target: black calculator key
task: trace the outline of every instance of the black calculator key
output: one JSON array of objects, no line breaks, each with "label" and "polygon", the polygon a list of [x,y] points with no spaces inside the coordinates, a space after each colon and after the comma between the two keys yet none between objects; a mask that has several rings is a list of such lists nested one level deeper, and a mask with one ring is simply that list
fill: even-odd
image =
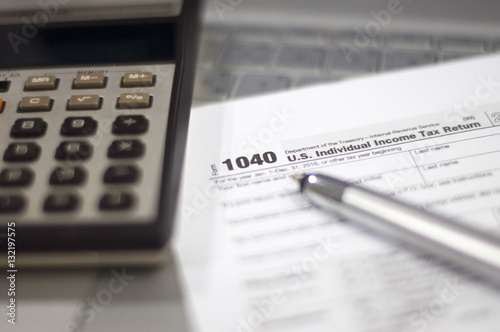
[{"label": "black calculator key", "polygon": [[0,174],[0,186],[9,187],[17,187],[26,186],[31,183],[33,177],[33,173],[29,170],[25,168],[12,168],[8,169],[4,169]]},{"label": "black calculator key", "polygon": [[25,205],[25,201],[23,197],[22,196],[12,195],[0,195],[0,214],[3,213],[14,213],[19,212],[23,209]]},{"label": "black calculator key", "polygon": [[134,116],[118,116],[114,122],[112,128],[112,132],[119,135],[134,134],[141,134],[146,132],[149,126],[149,122],[144,116],[140,115]]},{"label": "black calculator key", "polygon": [[75,195],[71,194],[53,194],[48,196],[44,204],[44,211],[49,212],[68,212],[73,211],[77,208],[78,204],[78,199]]},{"label": "black calculator key", "polygon": [[11,143],[8,147],[4,155],[4,161],[11,162],[28,162],[36,160],[40,154],[40,146],[35,143]]},{"label": "black calculator key", "polygon": [[115,140],[111,145],[108,150],[108,157],[116,159],[127,158],[137,158],[143,155],[144,151],[144,144],[137,140]]},{"label": "black calculator key", "polygon": [[18,119],[15,123],[11,129],[11,137],[18,138],[23,138],[40,137],[44,135],[46,131],[47,127],[47,123],[41,118],[25,118],[23,119]]},{"label": "black calculator key", "polygon": [[74,162],[85,160],[89,158],[92,154],[93,148],[91,144],[83,141],[68,141],[60,143],[56,151],[55,158],[58,160],[62,160]]},{"label": "black calculator key", "polygon": [[77,185],[83,183],[85,176],[85,172],[82,168],[78,167],[57,167],[52,173],[50,177],[50,181],[49,181],[51,185]]},{"label": "black calculator key", "polygon": [[70,117],[65,119],[61,129],[61,134],[64,136],[91,136],[96,132],[97,128],[97,121],[90,117]]},{"label": "black calculator key", "polygon": [[132,183],[137,181],[139,173],[136,167],[130,166],[110,166],[106,171],[104,175],[104,183],[111,183],[115,184],[124,183]]},{"label": "black calculator key", "polygon": [[8,92],[10,87],[11,81],[3,80],[5,81],[0,81],[0,93]]},{"label": "black calculator key", "polygon": [[131,194],[120,192],[111,192],[113,193],[108,193],[103,196],[100,201],[99,206],[100,210],[123,210],[130,209],[133,204],[133,198]]}]

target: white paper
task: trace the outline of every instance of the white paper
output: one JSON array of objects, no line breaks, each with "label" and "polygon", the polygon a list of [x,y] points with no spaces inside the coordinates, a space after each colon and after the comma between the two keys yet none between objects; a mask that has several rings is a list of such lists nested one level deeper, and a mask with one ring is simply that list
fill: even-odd
[{"label": "white paper", "polygon": [[408,248],[394,239],[384,237],[355,223],[318,211],[300,194],[292,176],[312,171],[335,175],[356,184],[367,186],[391,196],[441,213],[490,233],[500,232],[500,56],[490,56],[436,66],[230,102],[193,109],[184,177],[184,190],[176,243],[183,268],[185,291],[188,297],[193,330],[202,332],[313,331],[499,331],[500,291],[449,263]]}]

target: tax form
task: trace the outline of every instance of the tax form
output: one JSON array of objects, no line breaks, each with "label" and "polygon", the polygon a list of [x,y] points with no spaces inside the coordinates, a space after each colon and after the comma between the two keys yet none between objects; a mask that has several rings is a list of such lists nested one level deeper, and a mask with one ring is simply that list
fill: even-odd
[{"label": "tax form", "polygon": [[425,209],[436,211],[454,220],[500,236],[500,56],[496,55],[419,69],[207,106],[193,109],[188,145],[181,212],[179,216],[176,248],[183,267],[184,286],[194,331],[206,332],[301,331],[498,331],[500,327],[500,288],[447,262],[408,247],[396,239],[385,237],[353,221],[326,214],[311,206],[292,178],[312,171],[333,175]]}]

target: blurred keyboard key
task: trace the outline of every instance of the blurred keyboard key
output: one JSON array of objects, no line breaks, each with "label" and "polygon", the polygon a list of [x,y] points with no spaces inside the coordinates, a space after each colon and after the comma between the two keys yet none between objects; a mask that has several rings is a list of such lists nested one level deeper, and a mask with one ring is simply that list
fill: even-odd
[{"label": "blurred keyboard key", "polygon": [[339,32],[332,34],[331,41],[332,39],[333,44],[341,46],[346,45],[352,46],[358,49],[363,49],[369,47],[375,47],[381,45],[381,40],[380,36],[370,36],[365,33],[361,31],[342,31],[344,32]]},{"label": "blurred keyboard key", "polygon": [[201,71],[197,73],[195,82],[194,95],[195,99],[208,100],[222,100],[228,98],[234,81],[235,80],[235,76],[231,74],[218,72],[217,73],[211,72],[201,72]]},{"label": "blurred keyboard key", "polygon": [[329,34],[327,30],[323,29],[299,29],[295,30],[291,30],[286,32],[281,40],[285,43],[302,44],[328,44],[329,40],[328,39]]},{"label": "blurred keyboard key", "polygon": [[396,50],[430,50],[434,48],[435,44],[432,39],[428,36],[406,35],[395,35],[386,37],[385,42],[386,47]]},{"label": "blurred keyboard key", "polygon": [[266,43],[276,42],[280,38],[281,33],[278,29],[268,28],[243,28],[236,31],[232,33],[232,38],[238,41],[246,41]]},{"label": "blurred keyboard key", "polygon": [[226,67],[233,68],[258,68],[262,69],[268,67],[271,61],[273,53],[273,49],[271,45],[267,44],[247,43],[228,43],[222,54],[221,58],[219,62],[221,67],[226,68]]},{"label": "blurred keyboard key", "polygon": [[[442,55],[442,60],[445,61],[456,60],[464,58],[467,58],[475,54],[470,53],[450,53],[444,52]],[[478,55],[482,53],[479,53],[475,55]]]},{"label": "blurred keyboard key", "polygon": [[379,53],[373,50],[361,50],[357,53],[353,52],[347,52],[340,49],[335,49],[332,53],[329,69],[332,72],[359,73],[369,73],[377,71],[379,58]]},{"label": "blurred keyboard key", "polygon": [[440,39],[440,49],[444,51],[455,52],[473,52],[477,53],[485,51],[486,44],[484,40],[476,39],[447,38]]},{"label": "blurred keyboard key", "polygon": [[319,77],[312,76],[308,76],[306,77],[300,77],[297,81],[295,85],[297,87],[303,87],[308,86],[325,83],[329,83],[337,81],[341,79],[341,78],[334,77],[330,77],[318,76]]},{"label": "blurred keyboard key", "polygon": [[276,67],[282,69],[302,71],[320,71],[324,66],[326,55],[326,51],[324,48],[316,47],[290,46],[285,46],[280,50],[277,61]]},{"label": "blurred keyboard key", "polygon": [[497,41],[493,43],[493,50],[496,52],[500,52],[500,41]]},{"label": "blurred keyboard key", "polygon": [[435,61],[435,55],[431,53],[404,52],[387,52],[385,59],[385,69],[389,70],[393,69],[397,69],[406,67],[410,67],[427,64],[434,63]]},{"label": "blurred keyboard key", "polygon": [[238,97],[242,96],[246,96],[260,94],[275,91],[284,90],[290,87],[291,80],[287,77],[278,75],[258,75],[252,74],[250,75],[245,75],[240,81],[236,94]]},{"label": "blurred keyboard key", "polygon": [[217,60],[222,48],[222,42],[216,41],[202,41],[200,47],[198,62],[199,65],[205,67],[210,67],[214,66]]},{"label": "blurred keyboard key", "polygon": [[202,30],[201,36],[200,40],[215,40],[222,41],[226,39],[228,37],[229,33],[229,29],[224,29],[212,27],[207,27]]}]

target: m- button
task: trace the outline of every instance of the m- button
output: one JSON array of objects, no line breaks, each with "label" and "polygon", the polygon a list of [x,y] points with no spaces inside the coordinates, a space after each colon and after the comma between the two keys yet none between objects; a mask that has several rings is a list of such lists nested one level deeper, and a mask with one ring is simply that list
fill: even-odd
[{"label": "m- button", "polygon": [[44,90],[55,90],[57,87],[57,79],[56,77],[52,75],[47,75],[49,76],[32,76],[28,77],[28,78],[25,85],[25,90],[27,91]]},{"label": "m- button", "polygon": [[154,76],[152,72],[133,72],[129,73],[125,73],[124,77],[122,79],[122,86],[125,87],[149,87],[154,85]]},{"label": "m- button", "polygon": [[74,80],[73,87],[73,88],[78,89],[105,88],[106,78],[104,74],[78,74]]}]

